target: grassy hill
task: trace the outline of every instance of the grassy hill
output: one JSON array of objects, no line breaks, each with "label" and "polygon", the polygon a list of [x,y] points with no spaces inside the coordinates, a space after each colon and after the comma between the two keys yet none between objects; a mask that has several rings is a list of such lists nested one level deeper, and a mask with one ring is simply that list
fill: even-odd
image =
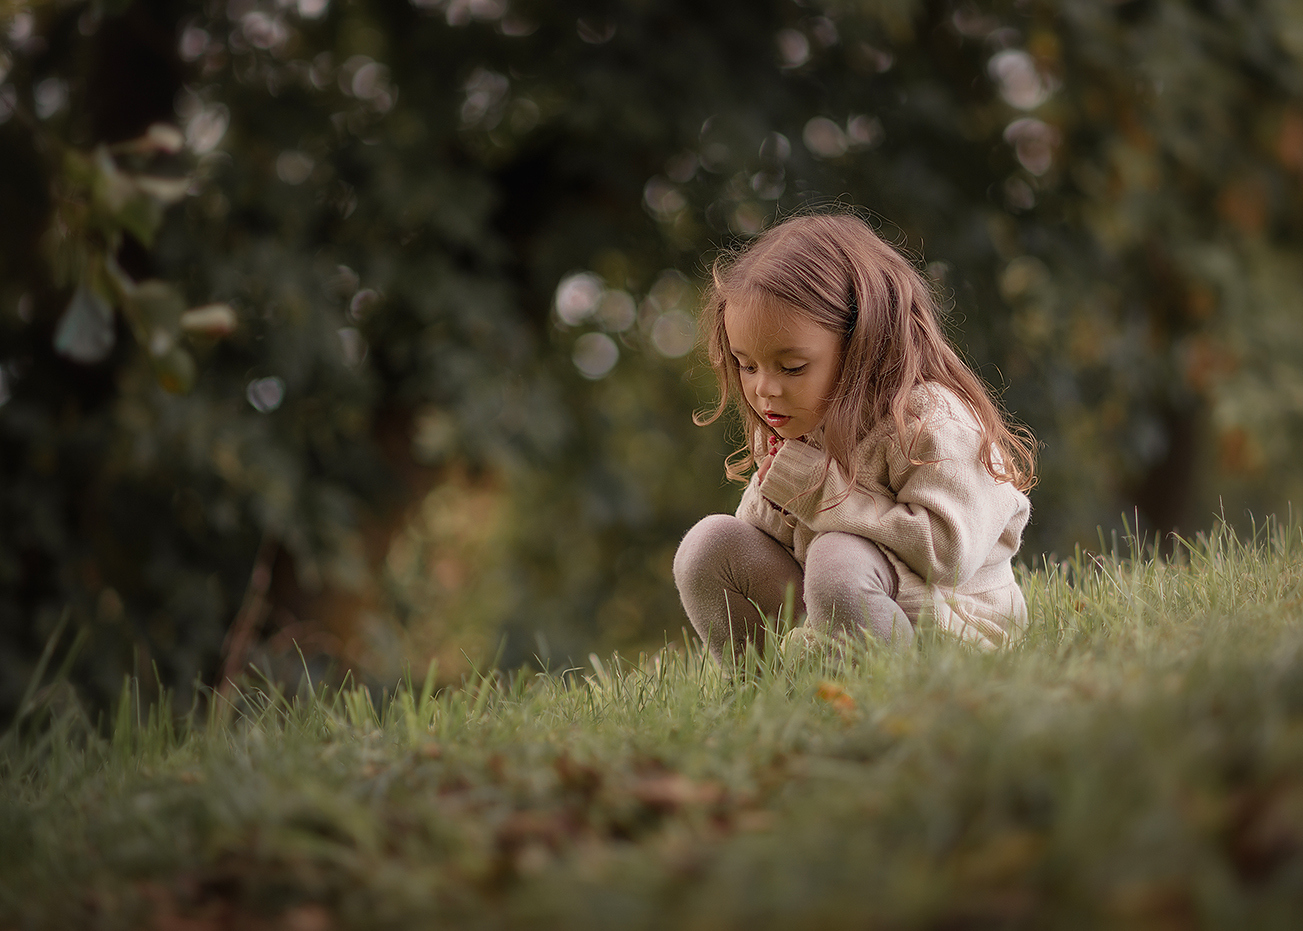
[{"label": "grassy hill", "polygon": [[834,662],[754,656],[751,668],[726,675],[692,647],[603,662],[570,674],[490,674],[441,693],[409,682],[375,702],[364,689],[286,695],[256,682],[200,719],[141,703],[128,682],[112,726],[94,727],[56,685],[33,693],[25,717],[0,744],[0,929],[86,927],[202,931],[220,928],[694,928],[1297,927],[1303,903],[1303,533],[1275,527],[1246,543],[1225,532],[1179,546],[1175,559],[1079,555],[1023,575],[1035,622],[1020,646],[988,655],[930,636],[903,656],[869,650]]}]

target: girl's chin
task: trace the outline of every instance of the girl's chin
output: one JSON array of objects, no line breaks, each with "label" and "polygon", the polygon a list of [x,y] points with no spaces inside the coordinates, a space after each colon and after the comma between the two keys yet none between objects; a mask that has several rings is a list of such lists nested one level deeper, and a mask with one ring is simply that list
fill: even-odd
[{"label": "girl's chin", "polygon": [[790,419],[784,423],[777,425],[766,422],[771,432],[784,440],[802,440],[811,435],[819,427],[802,424]]}]

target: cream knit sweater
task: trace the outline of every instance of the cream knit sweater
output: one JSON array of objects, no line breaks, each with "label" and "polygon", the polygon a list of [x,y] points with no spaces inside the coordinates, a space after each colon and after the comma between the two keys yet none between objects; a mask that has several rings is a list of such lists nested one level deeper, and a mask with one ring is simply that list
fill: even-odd
[{"label": "cream knit sweater", "polygon": [[804,567],[806,550],[818,534],[835,531],[860,535],[880,545],[899,576],[898,602],[914,624],[928,617],[948,633],[990,649],[1022,635],[1028,611],[1010,565],[1031,511],[1028,497],[1008,482],[997,482],[980,462],[980,431],[976,420],[955,393],[930,383],[915,389],[910,402],[912,436],[906,440],[906,457],[890,422],[873,431],[858,447],[859,469],[856,482],[847,495],[847,478],[835,463],[825,472],[825,452],[808,442],[786,440],[761,483],[753,475],[735,515],[776,538]]}]

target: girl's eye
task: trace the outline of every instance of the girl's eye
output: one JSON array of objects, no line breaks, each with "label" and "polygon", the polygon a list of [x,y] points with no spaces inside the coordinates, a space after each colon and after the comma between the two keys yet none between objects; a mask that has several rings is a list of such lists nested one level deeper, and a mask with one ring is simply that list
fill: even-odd
[{"label": "girl's eye", "polygon": [[784,375],[799,375],[806,369],[806,365],[801,365],[799,366],[781,368]]},{"label": "girl's eye", "polygon": [[753,374],[756,370],[756,366],[752,365],[745,364],[738,362],[740,371],[747,374]]}]

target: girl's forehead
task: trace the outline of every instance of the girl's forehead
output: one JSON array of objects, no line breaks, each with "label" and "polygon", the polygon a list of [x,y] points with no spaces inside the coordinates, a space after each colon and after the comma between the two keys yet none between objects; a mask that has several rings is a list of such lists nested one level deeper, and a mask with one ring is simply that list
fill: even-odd
[{"label": "girl's forehead", "polygon": [[794,320],[805,316],[798,309],[769,296],[758,296],[740,295],[728,299],[725,303],[725,323],[727,327],[754,328],[770,330],[789,326]]},{"label": "girl's forehead", "polygon": [[726,300],[724,310],[725,329],[731,341],[756,342],[767,343],[776,339],[788,340],[798,335],[809,327],[818,325],[798,308],[773,298],[741,296]]}]

